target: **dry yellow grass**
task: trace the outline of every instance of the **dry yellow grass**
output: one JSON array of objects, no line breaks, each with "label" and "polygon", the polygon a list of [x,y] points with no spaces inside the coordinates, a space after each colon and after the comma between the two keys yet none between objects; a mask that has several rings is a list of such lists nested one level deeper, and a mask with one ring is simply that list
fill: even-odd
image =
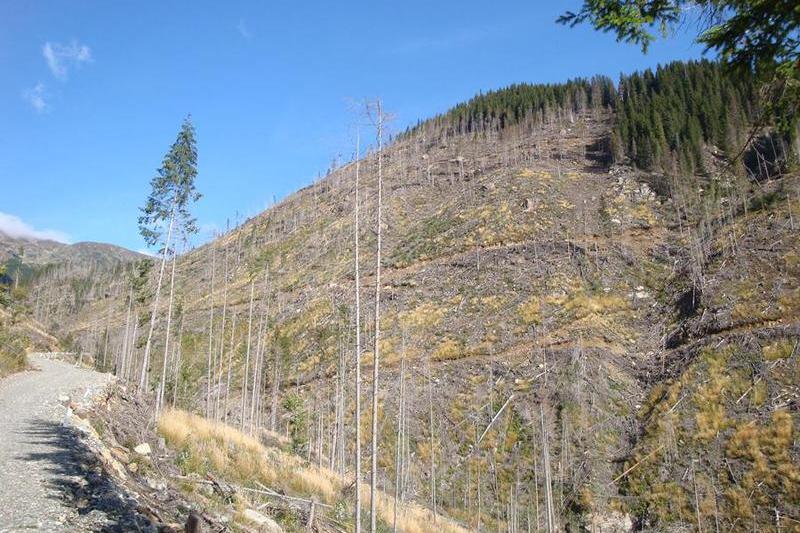
[{"label": "dry yellow grass", "polygon": [[518,306],[517,310],[519,317],[523,324],[527,326],[541,323],[541,308],[539,298],[535,297],[530,298]]},{"label": "dry yellow grass", "polygon": [[585,318],[592,315],[611,314],[627,310],[630,306],[628,302],[619,296],[613,295],[602,295],[583,293],[575,296],[564,303],[565,308],[572,311],[578,319]]},{"label": "dry yellow grass", "polygon": [[763,347],[762,352],[764,359],[768,361],[775,361],[783,359],[788,359],[794,353],[795,344],[789,340],[781,340]]},{"label": "dry yellow grass", "polygon": [[[330,470],[311,465],[297,456],[274,447],[263,445],[255,439],[225,424],[212,422],[193,414],[178,410],[166,410],[160,418],[158,428],[168,445],[179,452],[180,465],[187,472],[205,473],[212,472],[228,481],[245,485],[252,485],[254,481],[299,497],[311,498],[332,505],[340,498],[346,481]],[[432,532],[459,533],[467,531],[441,516],[434,524],[432,511],[412,503],[400,505],[398,512],[398,529],[407,533],[421,533]],[[392,497],[379,491],[377,497],[377,508],[380,519],[389,524],[393,523],[394,506]],[[367,508],[369,504],[369,486],[363,483],[360,490]],[[281,442],[277,436],[270,441]]]},{"label": "dry yellow grass", "polygon": [[186,470],[203,474],[212,471],[230,481],[244,484],[255,481],[301,494],[315,495],[322,502],[333,503],[341,486],[335,474],[327,470],[307,466],[300,458],[277,448],[265,447],[255,439],[225,424],[212,422],[181,410],[168,410],[159,418],[159,430],[169,445],[180,452],[181,466]]},{"label": "dry yellow grass", "polygon": [[458,359],[464,355],[464,350],[461,344],[457,341],[450,338],[446,338],[437,345],[432,355],[434,360],[439,361]]},{"label": "dry yellow grass", "polygon": [[[431,533],[435,532],[448,533],[466,533],[468,530],[440,516],[435,522],[433,514],[429,509],[408,502],[399,506],[397,522],[399,531],[406,533]],[[379,491],[377,495],[376,508],[381,519],[389,524],[393,524],[394,508],[393,497]],[[369,486],[361,484],[361,492],[365,502],[369,505]]]}]

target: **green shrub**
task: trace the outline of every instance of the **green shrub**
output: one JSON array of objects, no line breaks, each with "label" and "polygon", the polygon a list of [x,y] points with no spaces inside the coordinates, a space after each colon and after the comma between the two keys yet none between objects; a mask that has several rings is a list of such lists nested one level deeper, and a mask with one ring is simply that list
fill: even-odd
[{"label": "green shrub", "polygon": [[27,362],[26,357],[28,343],[28,339],[23,335],[8,327],[6,324],[0,323],[0,377],[22,370],[26,367]]},{"label": "green shrub", "polygon": [[283,408],[290,413],[289,424],[289,431],[292,444],[292,450],[297,454],[302,455],[307,452],[308,442],[308,426],[307,413],[304,406],[303,400],[299,395],[291,394],[286,397],[283,402]]}]

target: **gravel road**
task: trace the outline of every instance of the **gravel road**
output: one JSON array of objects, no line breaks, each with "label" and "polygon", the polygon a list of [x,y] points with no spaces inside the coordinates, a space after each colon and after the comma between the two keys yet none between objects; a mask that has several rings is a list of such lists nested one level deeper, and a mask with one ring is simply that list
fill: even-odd
[{"label": "gravel road", "polygon": [[34,370],[19,373],[0,380],[0,501],[5,502],[0,508],[0,532],[23,531],[68,531],[83,530],[79,508],[71,504],[69,495],[74,493],[74,488],[85,484],[82,450],[73,430],[63,425],[66,409],[61,402],[67,396],[79,401],[89,390],[104,386],[111,379],[110,375],[75,367],[68,363],[48,358],[47,354],[33,354],[29,358]]}]

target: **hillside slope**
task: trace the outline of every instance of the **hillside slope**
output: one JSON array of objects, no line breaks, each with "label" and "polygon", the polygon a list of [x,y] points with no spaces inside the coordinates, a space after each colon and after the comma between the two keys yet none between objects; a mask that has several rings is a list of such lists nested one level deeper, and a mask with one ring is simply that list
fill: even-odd
[{"label": "hillside slope", "polygon": [[[704,161],[705,175],[673,177],[620,164],[608,166],[615,114],[609,105],[582,106],[572,100],[511,124],[460,133],[423,127],[398,139],[382,153],[385,182],[379,418],[381,484],[475,529],[542,527],[597,530],[714,528],[732,531],[792,527],[800,523],[798,460],[798,314],[800,310],[797,174],[781,174],[760,182],[721,172],[725,161],[710,144],[697,158]],[[181,339],[168,350],[166,396],[182,407],[256,431],[260,426],[288,434],[297,453],[337,472],[352,472],[355,164],[350,163],[177,262],[172,333]],[[89,347],[110,352],[119,376],[137,383],[155,273],[130,270],[131,284],[115,281],[64,318],[62,329]],[[364,389],[369,391],[373,344],[376,153],[360,162],[362,311],[365,315]],[[146,379],[156,388],[165,357],[163,320]],[[360,422],[368,435],[369,411]]]},{"label": "hillside slope", "polygon": [[[74,341],[70,335],[72,321],[86,304],[99,298],[107,298],[120,287],[126,287],[133,273],[149,264],[150,257],[111,244],[88,242],[69,244],[40,239],[14,238],[0,232],[0,263],[5,273],[0,279],[0,283],[8,287],[14,300],[19,304],[26,303],[20,310],[25,317],[38,324],[37,328],[60,337],[65,349],[80,351],[96,351],[96,344],[90,348]],[[93,332],[93,342],[106,332],[97,330]]]}]

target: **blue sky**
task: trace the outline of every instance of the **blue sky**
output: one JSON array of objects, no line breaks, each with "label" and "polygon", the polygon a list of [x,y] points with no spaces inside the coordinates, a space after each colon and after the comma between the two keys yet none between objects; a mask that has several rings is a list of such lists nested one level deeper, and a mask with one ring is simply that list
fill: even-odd
[{"label": "blue sky", "polygon": [[187,114],[191,112],[198,136],[199,166],[198,188],[205,196],[194,208],[207,239],[214,228],[224,228],[227,218],[251,216],[310,181],[339,154],[347,158],[353,150],[350,101],[380,95],[387,110],[396,114],[395,130],[442,111],[482,90],[499,88],[515,82],[552,82],[596,74],[613,76],[672,60],[700,57],[702,49],[692,43],[691,30],[656,44],[645,57],[635,46],[617,44],[613,37],[584,28],[570,29],[553,23],[561,11],[578,8],[580,1],[514,1],[294,2],[178,1],[0,0],[0,229],[58,237],[72,241],[95,240],[143,249],[135,222],[153,174]]}]

